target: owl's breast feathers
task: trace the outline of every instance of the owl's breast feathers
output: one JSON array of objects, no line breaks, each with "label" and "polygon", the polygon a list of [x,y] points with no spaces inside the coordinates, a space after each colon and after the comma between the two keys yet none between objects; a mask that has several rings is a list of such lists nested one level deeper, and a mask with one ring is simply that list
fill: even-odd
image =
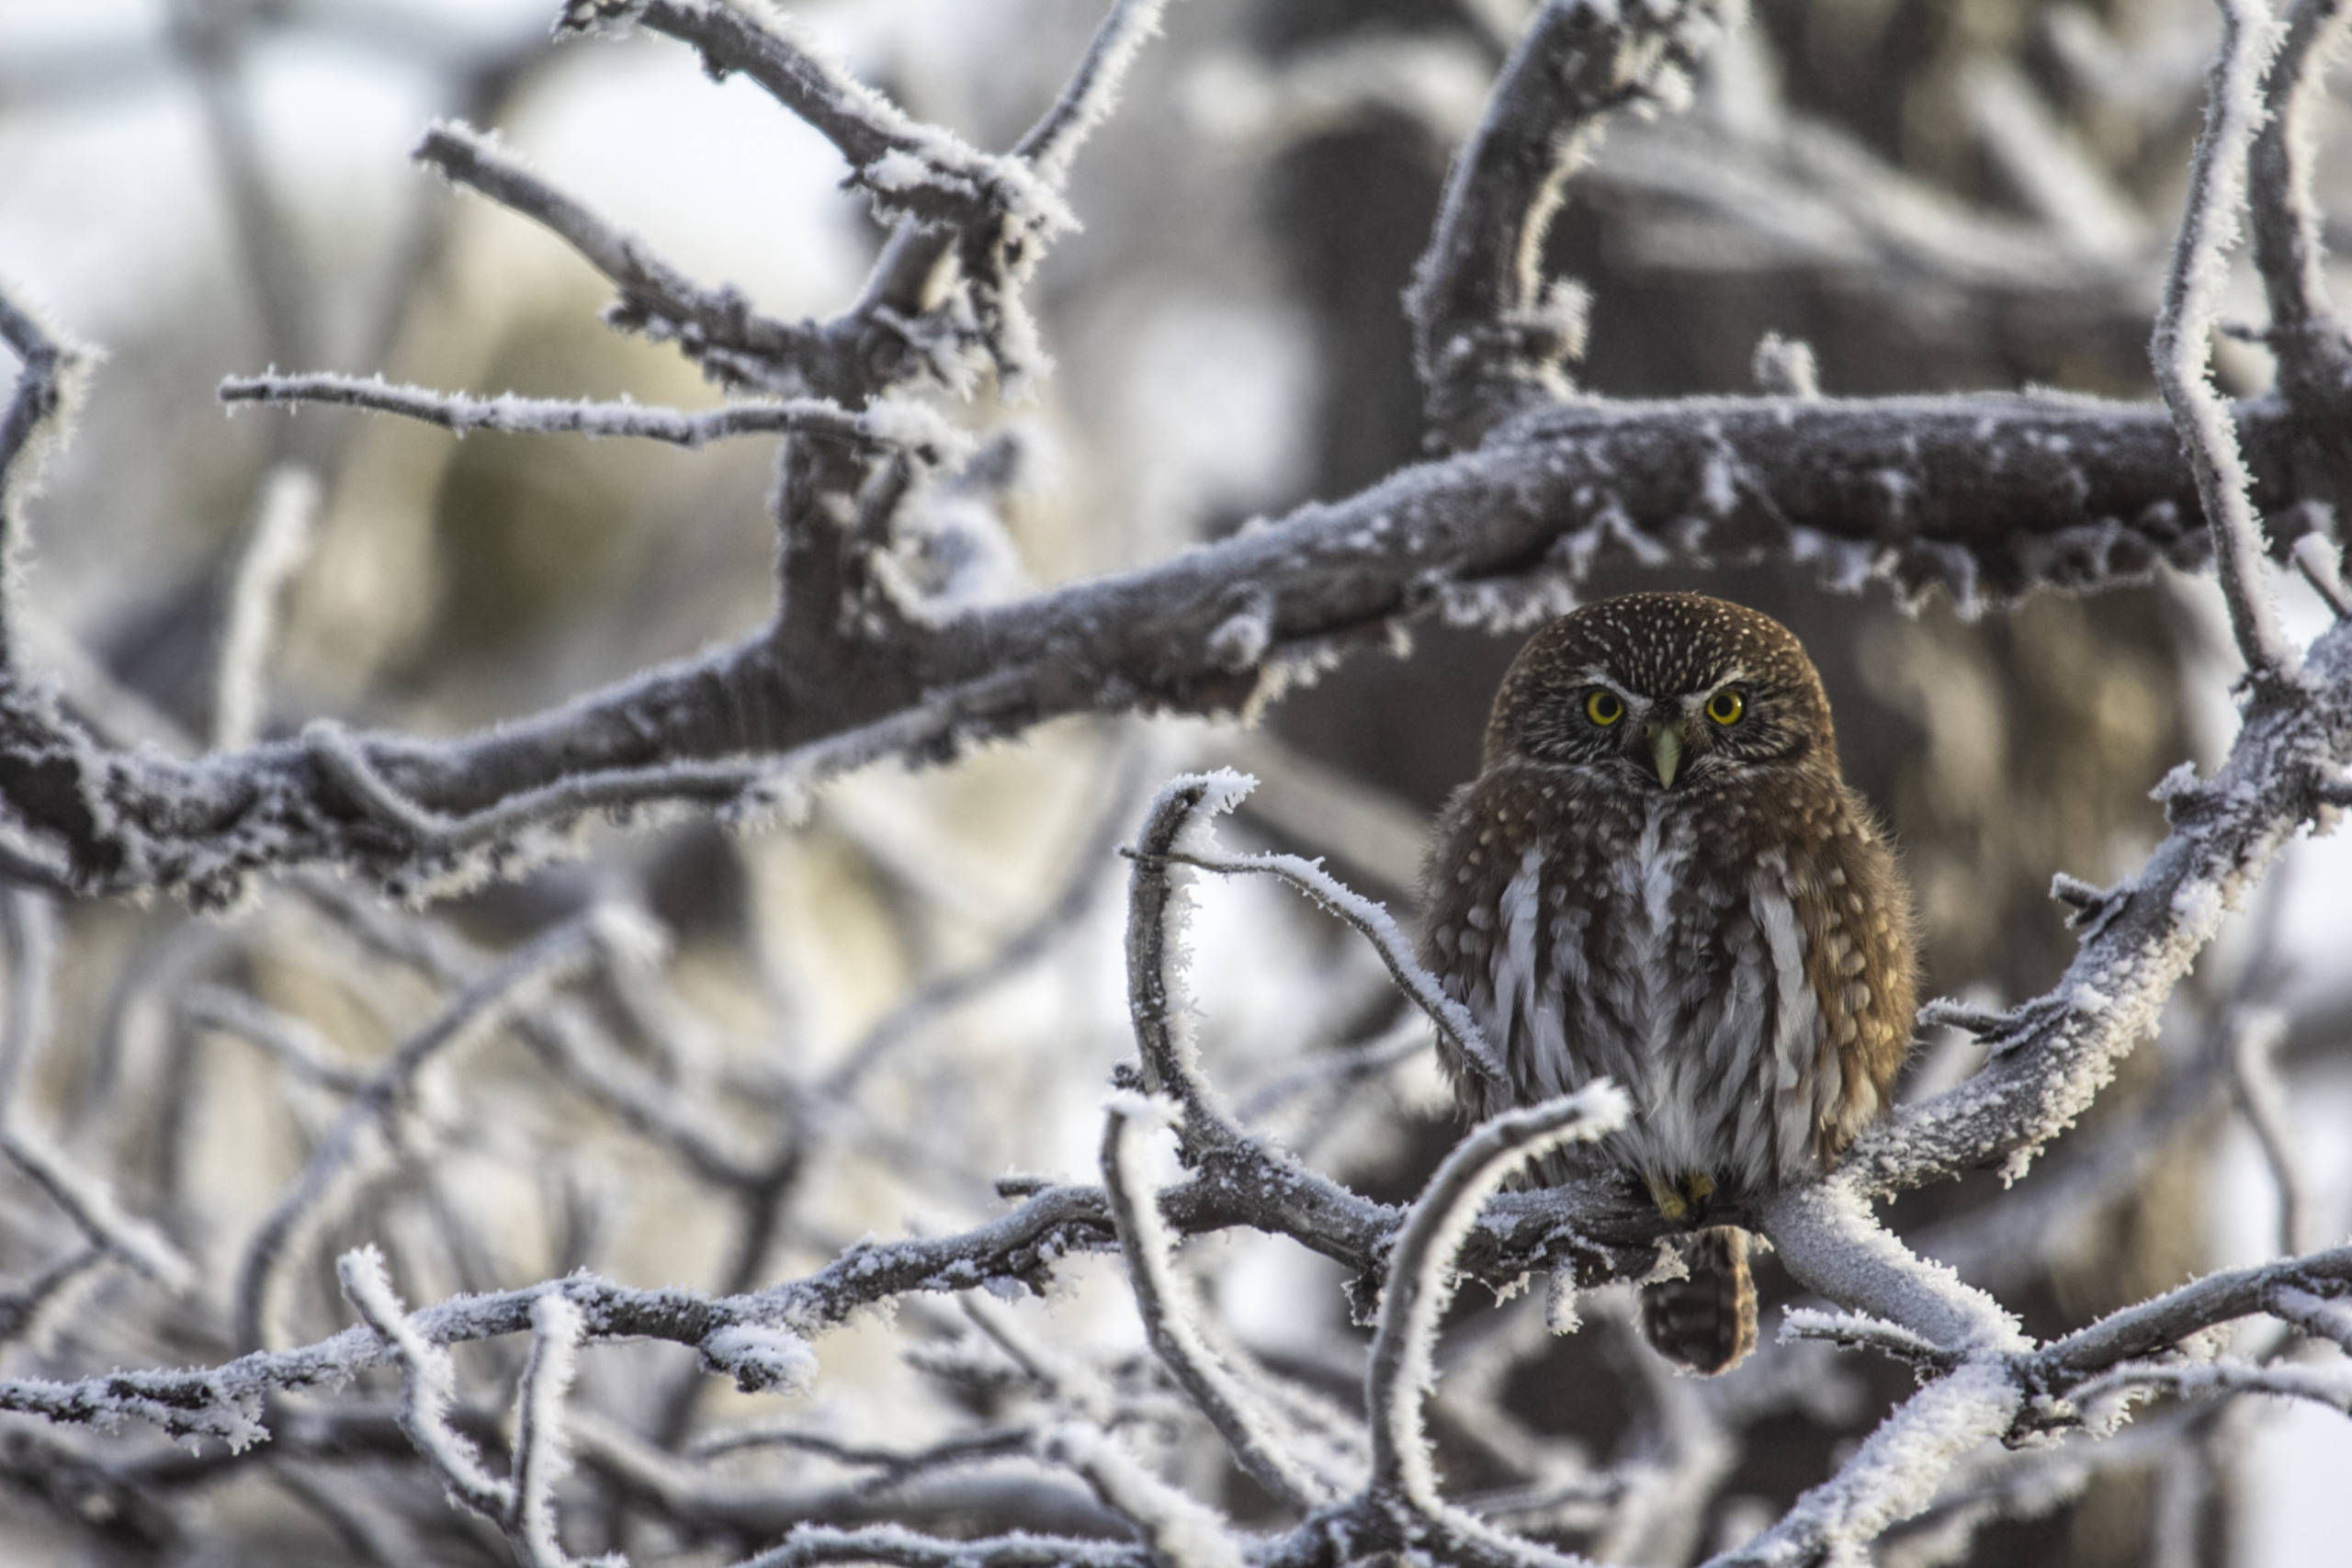
[{"label": "owl's breast feathers", "polygon": [[1800,769],[1763,794],[1729,788],[1638,795],[1600,786],[1576,771],[1506,760],[1458,792],[1441,820],[1429,863],[1422,957],[1476,1017],[1509,1066],[1509,1086],[1484,1085],[1459,1062],[1448,1062],[1465,1108],[1477,1116],[1569,1091],[1605,1074],[1632,1094],[1637,1119],[1610,1146],[1639,1174],[1672,1181],[1703,1171],[1728,1193],[1756,1193],[1822,1170],[1883,1110],[1906,1046],[1913,1008],[1913,963],[1908,899],[1888,849],[1834,772]]}]

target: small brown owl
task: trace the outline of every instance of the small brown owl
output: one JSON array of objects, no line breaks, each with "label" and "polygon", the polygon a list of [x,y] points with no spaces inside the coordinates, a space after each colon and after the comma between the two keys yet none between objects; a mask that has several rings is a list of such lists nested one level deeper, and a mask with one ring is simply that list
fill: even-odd
[{"label": "small brown owl", "polygon": [[[1577,609],[1532,637],[1503,679],[1486,733],[1482,771],[1444,809],[1426,867],[1424,960],[1476,1019],[1508,1067],[1507,1088],[1449,1062],[1464,1111],[1476,1117],[1564,1094],[1605,1075],[1630,1094],[1635,1117],[1604,1151],[1640,1179],[1666,1219],[1700,1224],[1712,1209],[1822,1172],[1885,1107],[1913,1025],[1915,953],[1910,898],[1889,848],[1840,774],[1830,713],[1816,671],[1789,630],[1758,612],[1693,593],[1636,593]],[[1702,1374],[1727,1371],[1753,1348],[1757,1320],[1745,1231],[1715,1224],[1685,1245],[1690,1277],[1644,1291],[1643,1330],[1662,1354]]]}]

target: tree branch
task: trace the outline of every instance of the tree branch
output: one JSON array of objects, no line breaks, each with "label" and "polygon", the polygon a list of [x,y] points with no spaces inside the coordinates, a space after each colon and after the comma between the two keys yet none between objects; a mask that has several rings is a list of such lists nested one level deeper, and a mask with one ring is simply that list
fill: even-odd
[{"label": "tree branch", "polygon": [[2266,577],[2262,528],[2250,494],[2251,479],[2227,406],[2210,379],[2210,342],[2227,275],[2225,254],[2238,233],[2238,211],[2245,191],[2245,157],[2264,114],[2263,86],[2277,39],[2264,0],[2220,0],[2223,39],[2210,79],[2205,127],[2192,161],[2188,203],[2177,237],[2150,350],[2159,388],[2179,429],[2206,515],[2214,529],[2214,558],[2237,645],[2256,686],[2273,686],[2293,677],[2297,652],[2286,639]]},{"label": "tree branch", "polygon": [[87,382],[90,355],[0,289],[0,338],[17,355],[21,365],[10,400],[0,414],[0,671],[14,670],[21,631],[17,600],[24,554],[28,547],[26,504],[38,492],[48,457],[66,440]]},{"label": "tree branch", "polygon": [[1429,420],[1458,447],[1468,447],[1510,414],[1570,391],[1561,367],[1583,349],[1585,300],[1582,289],[1564,279],[1546,284],[1542,275],[1543,248],[1569,176],[1588,160],[1600,124],[1615,109],[1688,96],[1687,70],[1722,24],[1713,0],[1676,0],[1663,6],[1623,8],[1585,0],[1549,0],[1505,62],[1481,120],[1455,158],[1433,234],[1406,294]]},{"label": "tree branch", "polygon": [[825,400],[802,399],[775,402],[739,402],[695,412],[634,404],[520,398],[510,393],[485,400],[390,383],[381,378],[315,374],[225,378],[217,391],[223,403],[321,403],[398,414],[464,435],[476,429],[514,434],[639,437],[694,449],[717,439],[752,434],[797,434],[870,449],[908,450],[927,465],[951,460],[968,450],[968,439],[921,404],[887,400],[856,413]]},{"label": "tree branch", "polygon": [[[1849,588],[1881,575],[1910,592],[1941,582],[1966,604],[2005,601],[2039,586],[2100,586],[2206,557],[2188,475],[2159,410],[2074,398],[1994,396],[1867,401],[1743,400],[1568,405],[1530,416],[1476,452],[1404,470],[1368,491],[1135,572],[1073,585],[874,641],[797,640],[787,660],[769,632],[474,737],[442,741],[355,736],[359,753],[397,795],[452,822],[447,837],[417,835],[355,807],[309,747],[284,743],[194,761],[107,750],[36,690],[0,682],[0,795],[25,828],[53,840],[85,896],[163,887],[205,902],[232,898],[252,871],[331,860],[403,889],[532,863],[526,831],[595,810],[671,800],[724,806],[784,773],[779,791],[881,755],[936,757],[968,738],[1008,735],[1062,714],[1119,705],[1232,710],[1291,660],[1329,654],[1430,611],[1500,627],[1525,623],[1602,556],[1729,562],[1789,553]],[[1217,632],[1244,610],[1265,635],[1246,669]],[[2258,404],[2248,411],[2256,448],[2280,414]]]},{"label": "tree branch", "polygon": [[2020,1175],[2035,1153],[2086,1109],[2123,1056],[2154,1027],[2158,1010],[2242,892],[2262,876],[2288,840],[2324,808],[2326,786],[2352,756],[2352,626],[2339,622],[2314,643],[2300,682],[2255,695],[2228,756],[2211,782],[2198,782],[2186,763],[2158,789],[2174,824],[2137,877],[2112,891],[2054,989],[2003,1016],[1989,1040],[1996,1055],[1974,1077],[1940,1096],[1905,1110],[1861,1135],[1836,1177],[1863,1194],[1881,1195],[2001,1159],[2008,1176]]}]

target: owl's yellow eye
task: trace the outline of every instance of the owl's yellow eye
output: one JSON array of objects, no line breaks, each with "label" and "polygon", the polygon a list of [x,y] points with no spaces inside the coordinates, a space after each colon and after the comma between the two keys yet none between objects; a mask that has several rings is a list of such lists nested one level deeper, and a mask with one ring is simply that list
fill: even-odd
[{"label": "owl's yellow eye", "polygon": [[1737,721],[1743,715],[1745,706],[1744,699],[1736,689],[1726,688],[1714,694],[1706,705],[1705,712],[1710,718],[1720,725],[1728,726]]},{"label": "owl's yellow eye", "polygon": [[1584,705],[1587,716],[1596,725],[1605,727],[1612,725],[1622,718],[1625,710],[1623,701],[1614,694],[1604,689],[1596,689],[1589,694]]}]

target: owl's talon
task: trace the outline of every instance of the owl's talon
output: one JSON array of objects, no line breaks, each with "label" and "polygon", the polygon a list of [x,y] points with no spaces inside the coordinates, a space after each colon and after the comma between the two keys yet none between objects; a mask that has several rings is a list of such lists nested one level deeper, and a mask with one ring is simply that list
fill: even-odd
[{"label": "owl's talon", "polygon": [[1656,1178],[1645,1178],[1645,1181],[1651,1198],[1662,1217],[1670,1224],[1683,1219],[1689,1211],[1683,1197],[1670,1185]]},{"label": "owl's talon", "polygon": [[1686,1175],[1683,1184],[1683,1190],[1693,1208],[1701,1205],[1716,1191],[1716,1185],[1711,1176],[1703,1172],[1692,1172]]}]

